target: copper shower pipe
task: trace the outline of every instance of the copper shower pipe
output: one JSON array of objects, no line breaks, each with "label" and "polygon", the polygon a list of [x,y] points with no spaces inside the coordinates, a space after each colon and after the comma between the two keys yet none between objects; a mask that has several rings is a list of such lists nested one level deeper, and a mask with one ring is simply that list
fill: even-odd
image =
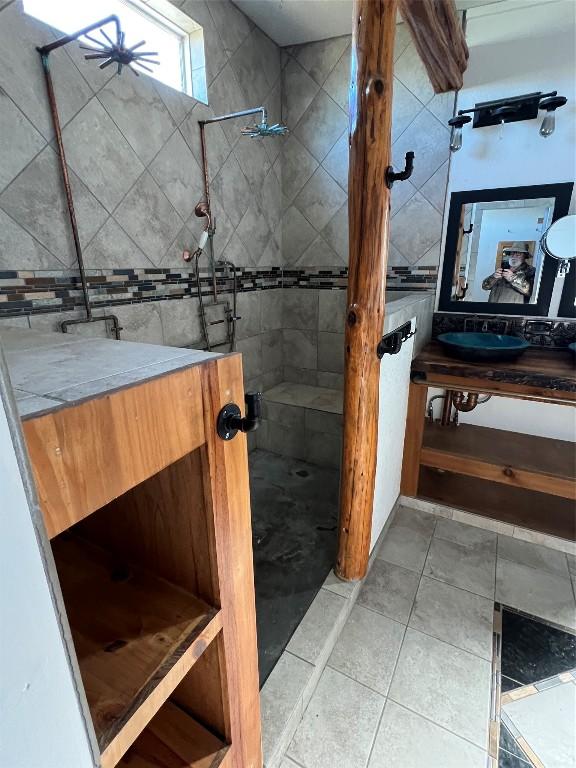
[{"label": "copper shower pipe", "polygon": [[116,339],[120,339],[121,328],[117,316],[110,314],[97,317],[93,316],[89,298],[89,293],[72,192],[62,135],[61,126],[55,93],[49,63],[49,54],[54,50],[65,45],[90,31],[101,27],[109,23],[114,23],[119,31],[120,26],[118,17],[112,15],[81,30],[72,35],[65,36],[45,46],[36,48],[40,55],[45,79],[48,99],[56,140],[61,173],[65,194],[79,272],[86,314],[84,319],[63,321],[60,325],[62,332],[67,333],[69,325],[97,322],[111,320],[113,324],[113,329]]}]

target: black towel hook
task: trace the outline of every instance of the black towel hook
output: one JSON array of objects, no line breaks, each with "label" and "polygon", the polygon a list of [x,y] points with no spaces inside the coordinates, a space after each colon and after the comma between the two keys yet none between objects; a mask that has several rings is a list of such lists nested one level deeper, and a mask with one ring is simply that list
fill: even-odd
[{"label": "black towel hook", "polygon": [[415,152],[410,151],[405,154],[405,167],[403,171],[395,172],[393,166],[388,166],[386,170],[385,177],[387,187],[391,190],[395,181],[401,181],[409,179],[413,172]]}]

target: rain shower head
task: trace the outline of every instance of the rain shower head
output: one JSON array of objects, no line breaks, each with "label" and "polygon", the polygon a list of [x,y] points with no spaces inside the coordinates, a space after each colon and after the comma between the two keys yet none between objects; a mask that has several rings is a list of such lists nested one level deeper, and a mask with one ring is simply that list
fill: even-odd
[{"label": "rain shower head", "polygon": [[132,65],[136,65],[149,72],[154,71],[146,64],[159,65],[157,58],[158,53],[147,51],[136,51],[146,44],[144,40],[129,48],[125,48],[125,33],[119,29],[116,42],[111,39],[101,27],[99,31],[105,41],[103,42],[87,34],[83,35],[93,46],[80,45],[80,48],[92,52],[83,57],[87,60],[103,59],[104,61],[98,66],[101,70],[114,63],[117,64],[117,74],[121,74],[123,66],[128,66],[136,75],[140,74]]},{"label": "rain shower head", "polygon": [[250,109],[205,119],[199,122],[202,130],[205,125],[218,122],[245,117],[259,113],[262,116],[260,122],[246,127],[241,130],[241,134],[253,138],[261,138],[267,136],[279,136],[287,134],[289,130],[285,125],[278,123],[271,125],[268,122],[267,110],[263,107],[258,107]]},{"label": "rain shower head", "polygon": [[286,135],[290,130],[284,125],[279,123],[270,125],[266,122],[262,122],[252,126],[248,126],[240,131],[243,136],[248,136],[252,138],[261,138],[267,136],[279,136]]},{"label": "rain shower head", "polygon": [[[102,60],[99,66],[101,70],[113,64],[117,64],[117,74],[121,74],[123,67],[129,67],[137,76],[139,72],[135,69],[135,65],[148,72],[152,72],[151,68],[146,64],[155,65],[159,64],[156,52],[137,50],[146,44],[144,40],[128,48],[125,45],[125,34],[121,28],[119,18],[114,14],[75,32],[37,49],[41,55],[45,70],[48,68],[48,56],[54,50],[76,40],[83,39],[88,41],[91,45],[79,45],[82,49],[91,52],[84,56],[88,60]],[[114,41],[103,28],[109,24],[114,24],[116,33]],[[102,39],[95,38],[88,33],[99,30]]]}]

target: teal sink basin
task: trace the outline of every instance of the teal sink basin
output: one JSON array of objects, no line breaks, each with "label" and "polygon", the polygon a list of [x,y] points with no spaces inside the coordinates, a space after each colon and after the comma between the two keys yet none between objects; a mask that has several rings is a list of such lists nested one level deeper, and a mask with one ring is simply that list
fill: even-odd
[{"label": "teal sink basin", "polygon": [[469,332],[451,332],[438,335],[438,341],[444,348],[447,353],[464,360],[473,361],[501,361],[514,360],[524,353],[530,347],[530,343],[518,337],[491,333]]}]

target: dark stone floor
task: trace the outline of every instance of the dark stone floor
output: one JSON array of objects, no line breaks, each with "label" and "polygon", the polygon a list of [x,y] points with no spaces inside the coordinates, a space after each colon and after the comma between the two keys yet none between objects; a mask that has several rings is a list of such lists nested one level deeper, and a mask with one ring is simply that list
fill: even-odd
[{"label": "dark stone floor", "polygon": [[315,466],[305,462],[257,450],[249,455],[250,478],[260,679],[260,686],[266,680],[332,567],[336,550],[339,477],[337,470]]}]

